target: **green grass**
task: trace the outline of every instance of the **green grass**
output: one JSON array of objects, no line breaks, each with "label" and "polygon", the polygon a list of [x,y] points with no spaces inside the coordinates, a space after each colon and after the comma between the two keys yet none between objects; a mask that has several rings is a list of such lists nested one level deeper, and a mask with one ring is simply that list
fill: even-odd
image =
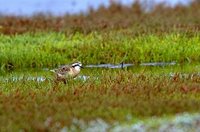
[{"label": "green grass", "polygon": [[[81,119],[87,122],[97,118],[101,118],[107,122],[112,123],[116,121],[122,123],[127,121],[127,115],[133,116],[132,122],[154,116],[161,117],[185,112],[194,113],[199,111],[200,105],[200,78],[198,74],[200,68],[198,63],[200,59],[200,34],[196,34],[192,36],[185,34],[177,34],[173,33],[164,35],[143,35],[135,37],[122,31],[117,32],[111,31],[106,33],[94,32],[87,35],[79,33],[69,36],[62,33],[39,33],[33,34],[29,33],[21,35],[10,36],[0,35],[0,65],[1,69],[0,86],[0,130],[19,130],[19,129],[36,131],[45,130],[54,130],[56,122],[60,124],[56,130],[60,129],[65,126],[71,126],[73,119],[76,118]],[[52,73],[48,71],[34,72],[29,68],[50,68],[77,60],[81,61],[84,65],[89,64],[112,63],[118,63],[122,62],[139,64],[143,62],[166,62],[177,61],[177,67],[170,66],[166,68],[160,67],[146,67],[142,68],[138,67],[128,68],[124,70],[118,69],[83,69],[82,74],[91,77],[85,82],[80,80],[70,81],[67,86],[63,84],[55,85],[52,80]],[[31,76],[37,77],[42,76],[49,79],[47,81],[41,82],[26,80]],[[45,126],[45,122],[50,117],[53,125]],[[12,77],[23,77],[18,81],[12,81]],[[178,65],[187,62],[191,62],[188,66]],[[170,77],[169,73],[175,73],[175,77]],[[13,72],[12,69],[19,70],[19,72]],[[10,78],[7,82],[3,81],[7,78]],[[189,65],[192,63],[197,65]],[[183,73],[187,73],[186,77]],[[8,75],[7,70],[10,72]]]},{"label": "green grass", "polygon": [[[154,116],[160,117],[173,115],[179,113],[188,112],[192,113],[199,112],[200,106],[200,77],[196,74],[199,68],[195,66],[190,66],[190,72],[186,66],[185,72],[180,73],[181,69],[176,69],[170,70],[169,66],[166,71],[160,67],[160,72],[155,73],[156,70],[148,69],[139,71],[135,74],[131,69],[123,70],[108,70],[100,69],[96,70],[88,69],[84,69],[81,74],[90,76],[90,79],[85,82],[78,80],[70,81],[67,86],[62,84],[54,85],[53,82],[48,80],[43,82],[38,83],[37,81],[27,81],[27,77],[31,76],[43,76],[52,79],[52,74],[46,71],[31,73],[27,71],[23,73],[12,73],[9,75],[1,78],[0,91],[1,98],[0,99],[1,104],[0,117],[0,129],[3,130],[20,130],[18,129],[37,131],[42,130],[54,130],[55,124],[59,122],[60,126],[56,129],[60,129],[65,126],[70,126],[74,118],[78,118],[87,122],[99,118],[101,118],[107,122],[112,123],[116,121],[123,123],[127,121],[127,115],[131,115],[133,117],[132,122]],[[15,76],[21,76],[24,75],[22,80],[14,82],[13,81],[3,82],[3,79]],[[49,116],[52,120],[51,125],[45,126],[45,122]],[[176,76],[170,78],[169,74],[162,74],[165,73],[169,73],[170,71],[177,72]],[[188,76],[182,78],[181,74],[187,72]],[[188,78],[193,74],[193,78]],[[94,78],[98,76],[98,80]]]},{"label": "green grass", "polygon": [[160,36],[156,35],[150,35],[134,37],[125,33],[121,32],[117,32],[103,33],[94,32],[90,34],[85,35],[78,33],[70,36],[60,33],[45,33],[29,34],[10,36],[0,35],[0,65],[1,69],[7,69],[30,68],[53,67],[63,64],[78,60],[83,62],[83,64],[117,63],[125,62],[138,64],[142,62],[166,62],[175,61],[179,63],[192,62],[199,62],[200,58],[200,35],[198,34],[191,37],[185,34],[168,34]]},{"label": "green grass", "polygon": [[[102,7],[96,11],[92,11],[87,15],[68,15],[61,17],[38,15],[31,17],[0,16],[0,126],[0,131],[58,131],[64,127],[79,131],[80,126],[74,123],[74,119],[88,123],[100,118],[109,124],[118,123],[127,126],[133,123],[137,123],[142,121],[144,125],[149,124],[156,129],[160,123],[164,118],[164,127],[166,127],[165,120],[173,117],[177,114],[186,112],[190,114],[199,113],[200,105],[200,78],[199,73],[200,49],[199,18],[198,20],[200,2],[194,1],[190,6],[178,6],[173,8],[165,7],[161,5],[156,6],[151,12],[145,12],[137,3],[129,7],[124,7],[119,5],[113,4],[108,8]],[[81,71],[81,74],[91,77],[86,81],[79,80],[70,80],[67,85],[62,84],[56,85],[53,82],[53,77],[52,73],[42,68],[53,68],[63,64],[69,63],[79,60],[85,65],[92,64],[113,63],[118,64],[121,62],[139,64],[143,62],[177,62],[177,66],[159,67],[137,67],[121,69],[86,68]],[[29,80],[32,77],[44,77],[48,79],[42,83],[35,80]],[[15,81],[12,80],[20,77],[21,80]],[[171,120],[167,126],[172,127]]]}]

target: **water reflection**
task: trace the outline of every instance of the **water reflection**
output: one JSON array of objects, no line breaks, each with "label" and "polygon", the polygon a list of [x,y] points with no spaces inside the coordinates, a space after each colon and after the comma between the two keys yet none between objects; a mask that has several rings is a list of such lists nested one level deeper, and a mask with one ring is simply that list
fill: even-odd
[{"label": "water reflection", "polygon": [[[128,67],[125,71],[129,70],[128,71],[136,76],[136,77],[142,73],[148,74],[152,74],[155,76],[164,76],[168,77],[172,79],[176,78],[185,79],[198,79],[200,78],[200,74],[199,72],[200,68],[200,64],[186,64],[182,65],[178,64],[175,62],[155,62],[153,63],[142,63],[139,65],[140,66],[128,63],[123,64],[123,68]],[[50,72],[48,68],[44,68],[42,69],[24,69],[19,71],[5,72],[4,74],[0,74],[0,82],[9,82],[26,81],[30,81],[43,82],[48,81],[52,82],[54,78],[54,75]],[[85,82],[86,81],[91,79],[94,80],[98,80],[98,79],[103,77],[101,73],[105,74],[108,71],[123,71],[122,67],[122,63],[120,64],[110,64],[90,65],[86,65],[85,68],[78,77],[74,78],[76,80]]]},{"label": "water reflection", "polygon": [[[38,77],[32,76],[25,77],[23,76],[12,76],[14,77],[9,77],[0,79],[0,81],[7,82],[16,82],[24,80],[27,81],[33,81],[40,82],[49,81],[53,81],[53,78],[49,78],[42,76],[36,76]],[[73,79],[76,80],[80,80],[84,82],[85,81],[89,79],[90,77],[89,76],[81,75]]]},{"label": "water reflection", "polygon": [[[121,64],[103,64],[91,65],[87,65],[84,67],[93,68],[119,68],[132,67],[136,65],[128,63],[127,64],[125,63],[119,63]],[[153,62],[149,63],[142,63],[138,66],[171,66],[176,65],[176,62]]]}]

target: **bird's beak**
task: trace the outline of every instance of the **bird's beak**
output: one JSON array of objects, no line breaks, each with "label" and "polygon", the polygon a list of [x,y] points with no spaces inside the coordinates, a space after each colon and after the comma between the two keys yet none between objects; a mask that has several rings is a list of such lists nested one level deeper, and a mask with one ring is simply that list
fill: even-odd
[{"label": "bird's beak", "polygon": [[85,67],[81,66],[79,67],[83,68]]}]

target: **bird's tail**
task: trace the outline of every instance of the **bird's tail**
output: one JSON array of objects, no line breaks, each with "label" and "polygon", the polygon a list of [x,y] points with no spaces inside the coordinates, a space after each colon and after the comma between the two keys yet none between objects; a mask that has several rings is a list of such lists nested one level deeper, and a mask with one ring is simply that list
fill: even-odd
[{"label": "bird's tail", "polygon": [[55,73],[57,72],[53,69],[54,70],[49,70],[54,73]]}]

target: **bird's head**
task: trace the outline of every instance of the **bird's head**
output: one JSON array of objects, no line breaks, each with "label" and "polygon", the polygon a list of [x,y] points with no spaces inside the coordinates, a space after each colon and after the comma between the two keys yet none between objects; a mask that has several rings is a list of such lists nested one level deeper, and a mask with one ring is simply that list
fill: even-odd
[{"label": "bird's head", "polygon": [[82,63],[80,62],[76,62],[72,64],[72,67],[78,70],[81,70],[79,69],[83,68]]}]

